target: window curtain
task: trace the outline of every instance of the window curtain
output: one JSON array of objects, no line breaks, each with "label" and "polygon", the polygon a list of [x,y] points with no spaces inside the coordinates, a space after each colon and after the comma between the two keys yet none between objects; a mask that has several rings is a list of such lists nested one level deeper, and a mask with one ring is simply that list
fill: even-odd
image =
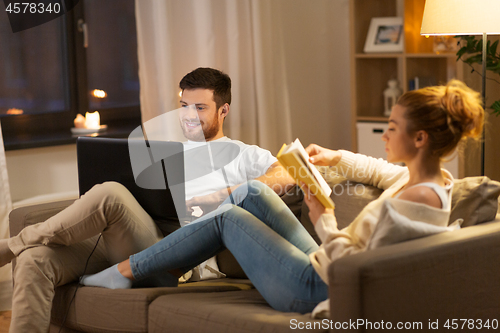
[{"label": "window curtain", "polygon": [[136,0],[136,16],[138,40],[138,49],[141,109],[143,123],[163,113],[179,107],[179,92],[178,83],[183,76],[197,67],[212,67],[224,71],[231,77],[233,98],[229,114],[225,121],[224,128],[225,135],[251,144],[256,144],[275,153],[283,143],[291,141],[291,125],[290,106],[286,79],[283,37],[281,31],[280,10],[276,1],[257,0]]},{"label": "window curtain", "polygon": [[[6,161],[1,126],[0,127],[0,238],[9,238],[8,216],[12,208],[12,204],[11,200]],[[11,306],[12,290],[11,267],[11,263],[0,268],[0,311],[10,310]]]}]

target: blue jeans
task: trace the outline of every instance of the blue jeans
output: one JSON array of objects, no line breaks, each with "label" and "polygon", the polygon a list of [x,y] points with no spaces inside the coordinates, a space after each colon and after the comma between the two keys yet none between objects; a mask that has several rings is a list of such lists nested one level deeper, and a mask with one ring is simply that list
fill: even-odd
[{"label": "blue jeans", "polygon": [[130,264],[134,278],[138,280],[157,274],[176,269],[186,271],[212,257],[226,248],[230,250],[258,291],[274,309],[287,312],[311,312],[318,303],[328,298],[328,288],[311,265],[309,254],[317,250],[318,246],[302,225],[275,192],[261,182],[251,180],[233,192],[233,196],[238,205],[224,204],[218,209],[208,214],[199,221],[195,221],[169,235],[151,247],[130,257]]}]

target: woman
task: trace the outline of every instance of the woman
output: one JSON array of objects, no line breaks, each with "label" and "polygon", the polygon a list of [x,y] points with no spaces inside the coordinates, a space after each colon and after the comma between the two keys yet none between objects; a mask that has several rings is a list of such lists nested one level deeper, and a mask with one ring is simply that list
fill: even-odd
[{"label": "woman", "polygon": [[247,188],[240,187],[232,193],[236,196],[245,196],[241,203],[220,214],[215,210],[199,222],[195,222],[171,234],[153,246],[100,273],[82,278],[82,284],[116,288],[129,288],[132,282],[165,271],[178,276],[226,248],[232,252],[251,281],[270,305],[277,310],[306,313],[315,309],[313,315],[328,308],[328,282],[327,269],[330,263],[338,258],[381,245],[388,229],[378,227],[401,221],[405,223],[426,222],[444,231],[449,219],[453,179],[450,173],[440,168],[442,158],[452,153],[459,142],[466,137],[480,137],[484,115],[479,95],[458,81],[452,81],[445,86],[431,87],[409,92],[403,95],[393,109],[389,121],[389,127],[384,136],[388,162],[404,162],[405,168],[385,161],[345,151],[335,151],[313,145],[307,148],[312,164],[335,167],[345,177],[385,189],[380,197],[366,206],[348,227],[338,230],[333,210],[325,209],[303,184],[306,203],[310,210],[309,216],[322,243],[319,247],[300,223],[274,192],[259,182],[249,182]]}]

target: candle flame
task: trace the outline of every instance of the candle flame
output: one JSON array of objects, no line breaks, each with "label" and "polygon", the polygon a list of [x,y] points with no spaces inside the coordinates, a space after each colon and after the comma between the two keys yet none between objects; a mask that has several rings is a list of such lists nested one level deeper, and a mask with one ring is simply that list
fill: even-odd
[{"label": "candle flame", "polygon": [[107,93],[103,90],[97,89],[95,89],[92,91],[92,95],[97,98],[101,98],[101,99],[106,97],[107,95]]},{"label": "candle flame", "polygon": [[12,108],[7,111],[7,114],[12,115],[16,115],[23,114],[23,110],[22,109]]}]

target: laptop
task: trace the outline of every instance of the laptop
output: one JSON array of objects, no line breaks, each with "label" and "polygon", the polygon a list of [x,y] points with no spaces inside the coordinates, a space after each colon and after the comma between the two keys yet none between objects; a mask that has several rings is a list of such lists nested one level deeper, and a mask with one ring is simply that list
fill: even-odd
[{"label": "laptop", "polygon": [[[153,218],[164,235],[168,234],[180,227],[179,220],[185,216],[179,216],[177,212],[186,213],[185,200],[183,144],[178,142],[165,142],[108,138],[80,137],[77,140],[77,156],[79,192],[81,196],[95,185],[108,181],[115,181],[125,186],[132,194],[149,215]],[[153,145],[156,157],[151,153]],[[158,156],[159,151],[163,156]]]}]

